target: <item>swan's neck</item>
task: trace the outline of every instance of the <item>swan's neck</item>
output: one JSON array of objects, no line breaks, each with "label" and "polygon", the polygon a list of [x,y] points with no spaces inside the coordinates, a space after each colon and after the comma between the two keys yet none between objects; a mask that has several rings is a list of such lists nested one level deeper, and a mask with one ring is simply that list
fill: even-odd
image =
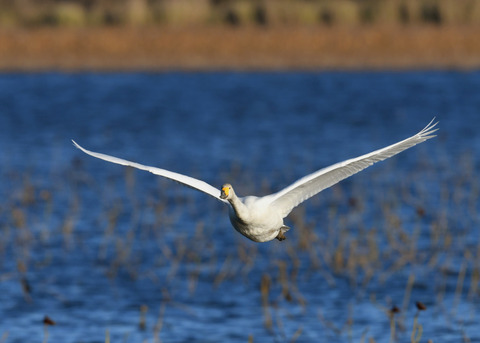
[{"label": "swan's neck", "polygon": [[248,218],[249,214],[248,210],[244,203],[235,195],[229,200],[229,201],[237,217],[244,220]]}]

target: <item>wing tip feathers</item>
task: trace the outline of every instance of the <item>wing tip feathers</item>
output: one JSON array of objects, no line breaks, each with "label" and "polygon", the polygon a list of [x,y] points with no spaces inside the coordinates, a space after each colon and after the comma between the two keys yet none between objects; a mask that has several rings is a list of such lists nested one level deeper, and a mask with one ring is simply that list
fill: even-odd
[{"label": "wing tip feathers", "polygon": [[440,121],[435,121],[437,117],[433,117],[433,118],[426,127],[421,130],[417,135],[420,138],[424,140],[426,140],[437,136],[435,135],[432,134],[436,132],[440,129],[438,128],[439,127],[435,128],[439,122]]},{"label": "wing tip feathers", "polygon": [[71,139],[72,142],[75,147],[80,150],[86,153],[87,153],[87,150],[78,144],[75,140]]}]

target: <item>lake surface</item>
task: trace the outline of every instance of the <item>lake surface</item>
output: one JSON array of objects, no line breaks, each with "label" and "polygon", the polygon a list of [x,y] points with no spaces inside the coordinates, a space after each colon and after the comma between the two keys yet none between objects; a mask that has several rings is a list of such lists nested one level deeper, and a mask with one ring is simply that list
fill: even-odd
[{"label": "lake surface", "polygon": [[[331,73],[1,74],[0,83],[0,342],[257,342],[317,342],[408,341],[422,326],[422,341],[447,342],[480,342],[480,249],[479,234],[480,72],[413,72]],[[368,169],[319,194],[295,210],[285,223],[292,227],[285,242],[253,243],[236,232],[230,225],[225,206],[207,196],[145,172],[137,171],[91,158],[73,147],[71,138],[87,148],[197,177],[217,187],[230,181],[239,195],[266,195],[322,167],[381,148],[421,131],[435,115],[440,122],[437,137]],[[53,326],[43,326],[45,315],[57,323]],[[415,303],[422,302],[427,309],[418,313]]]}]

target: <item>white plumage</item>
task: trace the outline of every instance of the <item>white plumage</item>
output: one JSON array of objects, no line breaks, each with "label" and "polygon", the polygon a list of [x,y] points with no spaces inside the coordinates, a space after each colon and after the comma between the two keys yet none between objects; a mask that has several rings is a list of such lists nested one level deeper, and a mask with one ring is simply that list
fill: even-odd
[{"label": "white plumage", "polygon": [[203,181],[184,175],[159,168],[147,166],[115,157],[90,151],[73,142],[75,146],[87,154],[106,161],[148,171],[154,174],[162,176],[203,192],[229,205],[229,212],[230,220],[234,228],[243,235],[256,242],[266,242],[276,238],[280,240],[285,239],[284,233],[290,229],[284,225],[283,220],[296,206],[325,189],[377,162],[384,160],[420,143],[434,137],[436,123],[432,120],[425,128],[413,136],[399,142],[356,158],[350,159],[319,170],[302,178],[280,191],[276,193],[262,197],[249,196],[245,197],[237,197],[231,184],[224,184],[220,190]]}]

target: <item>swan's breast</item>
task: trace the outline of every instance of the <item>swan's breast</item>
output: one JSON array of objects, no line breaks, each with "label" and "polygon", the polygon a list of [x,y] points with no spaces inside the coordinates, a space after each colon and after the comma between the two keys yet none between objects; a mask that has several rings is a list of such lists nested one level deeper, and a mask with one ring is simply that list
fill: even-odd
[{"label": "swan's breast", "polygon": [[263,242],[271,240],[275,238],[283,224],[283,219],[276,209],[269,206],[269,202],[265,201],[261,198],[253,197],[248,197],[241,199],[247,209],[247,215],[243,217],[239,217],[231,207],[229,213],[231,223],[238,232],[250,239],[257,242]]}]

